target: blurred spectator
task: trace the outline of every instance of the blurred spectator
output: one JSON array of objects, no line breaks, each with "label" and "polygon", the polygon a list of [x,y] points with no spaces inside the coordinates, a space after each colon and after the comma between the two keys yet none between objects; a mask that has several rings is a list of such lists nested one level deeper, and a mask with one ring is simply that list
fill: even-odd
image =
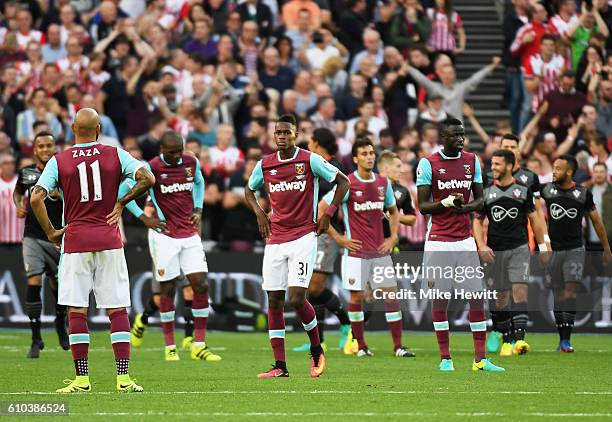
[{"label": "blurred spectator", "polygon": [[37,30],[32,28],[33,22],[32,16],[29,10],[25,9],[20,9],[17,13],[16,19],[17,21],[17,45],[20,50],[25,50],[30,41],[34,41],[40,44],[45,44],[45,35]]},{"label": "blurred spectator", "polygon": [[213,56],[217,54],[217,43],[211,36],[211,25],[208,19],[204,19],[194,22],[194,30],[191,39],[184,44],[183,49],[187,54],[196,54],[205,59]]},{"label": "blurred spectator", "polygon": [[24,111],[18,114],[17,119],[17,139],[22,148],[22,151],[27,155],[31,155],[32,140],[34,136],[33,125],[35,121],[40,120],[47,122],[51,131],[56,139],[62,136],[62,127],[60,122],[56,116],[49,111],[49,104],[47,100],[47,94],[43,88],[36,88],[31,94],[27,102],[28,108]]},{"label": "blurred spectator", "polygon": [[211,164],[214,169],[225,177],[229,177],[244,161],[244,156],[243,152],[233,145],[235,141],[234,138],[234,130],[230,125],[223,124],[218,127],[216,133],[216,146],[210,148],[210,152]]},{"label": "blurred spectator", "polygon": [[247,0],[238,6],[237,10],[243,22],[250,20],[254,21],[257,23],[259,35],[263,38],[269,38],[274,22],[274,18],[269,7],[260,0]]},{"label": "blurred spectator", "polygon": [[600,33],[607,39],[610,34],[608,28],[600,15],[599,10],[591,5],[590,11],[587,7],[587,3],[585,0],[582,4],[582,12],[579,18],[568,31],[568,38],[570,41],[572,53],[572,59],[571,68],[575,71],[584,52],[588,46],[590,38],[596,33]]},{"label": "blurred spectator", "polygon": [[[610,171],[608,165],[602,162],[598,162],[593,167],[592,173],[593,173],[591,190],[593,194],[593,199],[598,213],[602,219],[607,232],[612,233],[612,186],[610,183]],[[590,249],[601,249],[601,244],[594,230],[592,225],[589,220],[587,236],[587,240],[591,247]]]},{"label": "blurred spectator", "polygon": [[597,113],[596,124],[597,130],[601,132],[609,141],[612,136],[612,80],[604,80],[599,83],[599,95],[596,103]]},{"label": "blurred spectator", "polygon": [[541,48],[540,52],[530,56],[524,64],[523,73],[525,90],[530,94],[527,98],[531,98],[531,103],[527,106],[524,102],[521,116],[521,120],[527,120],[539,107],[548,93],[554,91],[559,85],[560,75],[567,66],[565,58],[555,52],[555,36],[546,33],[541,40]]},{"label": "blurred spectator", "polygon": [[575,89],[575,77],[572,71],[566,70],[559,76],[560,82],[558,88],[546,95],[545,100],[548,104],[548,109],[540,123],[541,130],[550,130],[554,132],[558,139],[562,139],[566,136],[567,130],[573,123],[577,121],[586,102],[586,96]]},{"label": "blurred spectator", "polygon": [[[596,163],[602,163],[606,164],[606,169],[612,169],[612,158],[608,149],[606,140],[600,136],[595,136],[590,139],[588,147],[589,149],[590,155],[588,159],[588,167],[590,172],[593,174]],[[612,174],[612,173],[608,173],[608,177]]]},{"label": "blurred spectator", "polygon": [[196,139],[202,147],[210,147],[216,144],[215,132],[211,131],[205,117],[205,109],[198,108],[191,111],[189,118],[190,123],[193,128],[189,133],[187,137],[189,139]]},{"label": "blurred spectator", "polygon": [[311,69],[322,69],[326,61],[330,58],[334,57],[343,58],[347,58],[348,52],[344,46],[337,41],[329,30],[325,29],[320,29],[320,30],[312,34],[312,43],[310,47],[299,52],[299,57],[302,64],[307,66]]},{"label": "blurred spectator", "polygon": [[299,116],[304,116],[309,109],[315,106],[316,102],[316,96],[312,88],[312,85],[310,72],[304,70],[299,72],[296,76],[294,87],[294,89],[297,94],[297,101],[295,107],[295,113]]},{"label": "blurred spectator", "polygon": [[[505,94],[507,101],[507,106],[510,112],[512,129],[514,133],[518,133],[520,129],[520,119],[524,88],[523,87],[520,56],[512,53],[511,46],[515,39],[518,31],[524,25],[528,23],[529,5],[528,0],[512,0],[513,8],[505,15],[503,23],[503,34],[504,38],[502,62],[505,66],[506,72]],[[575,0],[567,0],[572,2]]]},{"label": "blurred spectator", "polygon": [[118,9],[115,3],[111,0],[105,0],[100,3],[97,15],[92,20],[88,31],[92,38],[94,45],[108,36],[112,32],[116,25],[120,24]]},{"label": "blurred spectator", "polygon": [[16,244],[21,243],[23,236],[25,220],[17,216],[17,210],[12,199],[15,186],[17,182],[16,165],[16,161],[15,157],[6,153],[0,154],[0,245],[7,247]]},{"label": "blurred spectator", "polygon": [[581,58],[576,71],[576,89],[585,94],[588,94],[588,87],[591,81],[594,76],[601,73],[603,69],[603,57],[601,52],[596,46],[588,46]]},{"label": "blurred spectator", "polygon": [[298,18],[297,27],[286,32],[286,36],[292,41],[292,47],[294,51],[300,51],[309,47],[313,30],[311,24],[311,12],[307,9],[301,9],[298,14]]},{"label": "blurred spectator", "polygon": [[295,76],[292,70],[288,67],[280,65],[279,54],[276,48],[272,47],[267,47],[263,53],[263,65],[259,72],[259,79],[264,87],[275,89],[279,94],[292,87]]},{"label": "blurred spectator", "polygon": [[422,5],[416,0],[400,0],[391,22],[390,35],[390,43],[405,53],[405,55],[415,46],[424,45],[429,38],[430,30],[430,24],[428,16],[424,13]]},{"label": "blurred spectator", "polygon": [[550,23],[558,34],[566,41],[568,40],[570,31],[574,25],[575,26],[579,19],[579,17],[576,13],[576,4],[575,0],[560,0],[558,3],[558,14],[550,18]]},{"label": "blurred spectator", "polygon": [[410,76],[426,89],[429,95],[438,95],[443,98],[444,106],[444,110],[448,113],[459,118],[463,116],[463,106],[465,97],[470,91],[474,90],[483,79],[495,70],[501,60],[498,56],[492,58],[491,63],[472,75],[469,79],[459,82],[456,81],[456,73],[454,67],[450,64],[443,67],[438,74],[441,82],[434,82],[429,79],[418,70],[411,66],[407,69]]},{"label": "blurred spectator", "polygon": [[150,116],[148,123],[150,129],[147,133],[137,138],[137,142],[142,154],[143,161],[149,161],[159,155],[160,148],[159,141],[161,137],[168,129],[167,123],[160,113],[155,113]]},{"label": "blurred spectator", "polygon": [[369,98],[365,98],[361,100],[358,110],[360,116],[349,120],[348,119],[345,137],[348,140],[352,143],[359,133],[356,127],[357,123],[360,122],[364,124],[367,131],[371,132],[374,136],[375,141],[375,145],[379,145],[379,134],[381,130],[387,127],[387,123],[382,119],[374,115],[375,107],[373,99]]},{"label": "blurred spectator", "polygon": [[340,40],[350,53],[353,56],[363,49],[363,34],[366,28],[369,24],[365,13],[367,7],[366,0],[347,0],[346,4],[347,8],[340,14],[339,28],[340,32],[339,33]]},{"label": "blurred spectator", "polygon": [[376,30],[370,29],[366,29],[363,34],[363,44],[365,49],[356,54],[352,61],[350,73],[355,73],[358,71],[361,60],[367,57],[373,60],[376,65],[379,66],[383,64],[384,57],[383,56],[383,44],[380,35]]},{"label": "blurred spectator", "polygon": [[330,96],[325,96],[318,99],[317,104],[317,110],[315,114],[310,116],[315,128],[325,128],[331,131],[336,137],[338,136],[337,123],[335,119],[336,109],[335,100]]},{"label": "blurred spectator", "polygon": [[420,132],[424,125],[429,124],[439,127],[443,121],[449,118],[455,118],[446,112],[443,107],[443,98],[439,95],[429,95],[427,102],[427,109],[420,113],[415,124],[415,128]]},{"label": "blurred spectator", "polygon": [[312,0],[289,0],[282,6],[281,18],[286,30],[290,31],[298,27],[299,15],[301,10],[308,10],[310,13],[310,19],[309,26],[316,29],[320,26],[321,10],[318,4]]},{"label": "blurred spectator", "polygon": [[43,45],[41,50],[44,63],[54,63],[67,56],[67,52],[61,40],[61,30],[58,24],[51,24],[47,30],[47,43]]},{"label": "blurred spectator", "polygon": [[[433,52],[442,52],[447,54],[452,57],[465,51],[466,43],[466,36],[462,21],[458,13],[452,9],[452,0],[435,0],[435,8],[430,8],[425,11],[431,23],[431,30],[427,44],[427,48]],[[457,43],[456,34],[459,39]]]},{"label": "blurred spectator", "polygon": [[61,6],[59,14],[59,22],[55,22],[60,24],[60,41],[62,45],[66,44],[69,34],[74,31],[78,24],[78,16],[75,9],[73,5],[68,3]]}]

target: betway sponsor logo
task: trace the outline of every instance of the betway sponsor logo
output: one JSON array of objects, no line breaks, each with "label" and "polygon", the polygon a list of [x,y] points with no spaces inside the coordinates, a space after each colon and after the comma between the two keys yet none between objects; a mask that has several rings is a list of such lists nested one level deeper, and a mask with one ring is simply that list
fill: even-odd
[{"label": "betway sponsor logo", "polygon": [[269,193],[279,192],[292,191],[296,190],[302,192],[306,189],[306,181],[297,181],[289,182],[283,181],[275,184],[271,183],[268,184],[269,188]]},{"label": "betway sponsor logo", "polygon": [[190,182],[191,183],[175,183],[171,185],[160,185],[160,190],[162,194],[171,193],[175,193],[188,191],[192,191],[194,183]]},{"label": "betway sponsor logo", "polygon": [[359,203],[355,202],[354,205],[354,210],[357,212],[375,210],[383,210],[384,206],[384,202],[382,201],[367,201],[363,203]]},{"label": "betway sponsor logo", "polygon": [[450,189],[470,189],[472,182],[471,180],[458,180],[454,179],[449,181],[443,182],[445,181],[438,180],[438,188],[439,190]]}]

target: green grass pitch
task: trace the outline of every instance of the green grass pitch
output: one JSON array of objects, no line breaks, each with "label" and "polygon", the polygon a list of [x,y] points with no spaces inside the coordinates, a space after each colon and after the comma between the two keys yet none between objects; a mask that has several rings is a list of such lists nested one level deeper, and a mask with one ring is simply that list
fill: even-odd
[{"label": "green grass pitch", "polygon": [[[456,371],[452,373],[439,373],[437,348],[434,333],[405,333],[405,343],[417,353],[416,359],[392,357],[390,336],[386,333],[367,333],[367,341],[376,355],[368,360],[345,356],[338,350],[328,350],[328,372],[320,379],[311,379],[308,375],[308,356],[287,350],[287,358],[290,378],[258,380],[256,374],[269,368],[273,360],[266,333],[248,334],[211,332],[208,336],[209,345],[224,358],[221,362],[202,362],[190,360],[188,352],[180,352],[181,362],[164,362],[161,331],[154,328],[147,331],[142,348],[133,350],[130,374],[145,388],[145,393],[128,395],[116,393],[114,361],[108,333],[93,332],[90,350],[90,376],[93,386],[92,394],[58,395],[51,392],[62,385],[62,380],[75,375],[70,353],[60,350],[53,330],[43,332],[47,347],[36,361],[25,359],[29,344],[29,334],[24,331],[6,330],[0,332],[2,380],[0,384],[0,401],[68,401],[71,416],[80,420],[119,417],[131,420],[143,420],[167,416],[177,420],[250,420],[299,418],[305,420],[318,417],[324,420],[414,420],[483,419],[505,417],[546,420],[569,419],[603,420],[612,418],[612,335],[574,335],[575,354],[555,354],[556,336],[551,334],[529,334],[527,338],[534,350],[527,355],[507,358],[493,357],[494,362],[507,368],[505,373],[471,372],[472,342],[469,333],[451,333],[451,345]],[[300,333],[288,335],[287,348],[301,344],[307,337]],[[333,346],[339,337],[330,333],[327,340]],[[183,338],[177,333],[177,344]]]}]

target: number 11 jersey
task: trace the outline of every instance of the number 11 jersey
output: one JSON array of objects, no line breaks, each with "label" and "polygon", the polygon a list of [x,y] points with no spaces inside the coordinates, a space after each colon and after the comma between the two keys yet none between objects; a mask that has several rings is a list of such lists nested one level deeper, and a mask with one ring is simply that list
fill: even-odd
[{"label": "number 11 jersey", "polygon": [[119,185],[125,177],[133,178],[136,171],[144,165],[124,150],[94,142],[76,145],[71,148],[56,155],[48,162],[37,184],[49,192],[59,187],[64,199],[64,222],[68,227],[63,240],[62,249],[63,253],[91,252],[122,248],[123,244],[118,226],[107,225],[107,215],[111,213],[117,200]]}]

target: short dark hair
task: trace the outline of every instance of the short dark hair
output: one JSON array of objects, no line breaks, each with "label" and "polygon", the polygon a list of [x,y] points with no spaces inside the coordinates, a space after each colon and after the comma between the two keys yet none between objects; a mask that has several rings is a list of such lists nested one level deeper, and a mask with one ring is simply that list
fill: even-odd
[{"label": "short dark hair", "polygon": [[556,42],[557,38],[555,35],[548,33],[547,33],[543,35],[541,39],[541,43],[546,40],[550,40],[554,42]]},{"label": "short dark hair", "polygon": [[575,157],[569,154],[564,154],[557,158],[560,160],[565,160],[568,165],[572,171],[572,175],[574,175],[578,167],[578,165],[577,161]]},{"label": "short dark hair", "polygon": [[37,140],[42,137],[51,137],[55,143],[55,139],[53,134],[49,131],[42,131],[38,133],[37,133],[34,138],[33,140],[33,144],[36,145]]},{"label": "short dark hair", "polygon": [[330,100],[334,100],[335,99],[331,96],[321,96],[317,101],[317,103],[316,108],[319,109],[326,101]]},{"label": "short dark hair", "polygon": [[318,128],[313,131],[312,138],[324,149],[331,155],[333,156],[338,152],[338,148],[335,135],[329,129],[325,128]]},{"label": "short dark hair", "polygon": [[160,145],[162,145],[173,142],[173,141],[177,141],[182,143],[183,140],[180,134],[172,130],[168,130],[161,136],[160,141]]},{"label": "short dark hair", "polygon": [[607,172],[608,168],[608,167],[605,162],[597,161],[599,162],[597,162],[593,165],[593,169],[598,166],[599,166],[603,167]]},{"label": "short dark hair", "polygon": [[441,136],[444,132],[447,132],[449,127],[454,126],[463,126],[463,122],[461,120],[454,118],[446,118],[442,123],[442,127],[440,131]]},{"label": "short dark hair", "polygon": [[495,150],[492,155],[492,157],[502,157],[504,160],[506,164],[511,164],[513,167],[516,163],[516,159],[514,154],[508,150],[501,149]]},{"label": "short dark hair", "polygon": [[358,104],[358,109],[360,109],[366,104],[370,103],[374,103],[374,101],[371,97],[367,97],[367,96],[361,99]]},{"label": "short dark hair", "polygon": [[185,144],[196,143],[199,145],[200,145],[200,143],[198,139],[194,137],[190,137],[186,139]]},{"label": "short dark hair", "polygon": [[355,140],[355,141],[352,147],[352,157],[356,157],[358,153],[358,149],[361,148],[365,147],[370,146],[374,149],[374,145],[373,143],[369,138],[365,137],[360,137]]},{"label": "short dark hair", "polygon": [[283,122],[292,124],[292,125],[297,127],[297,122],[296,117],[292,114],[283,114],[278,118],[277,123],[279,123]]},{"label": "short dark hair", "polygon": [[48,122],[44,120],[35,120],[32,125],[32,130],[36,132],[36,128],[40,126],[47,125],[48,125]]},{"label": "short dark hair", "polygon": [[381,130],[380,130],[379,134],[379,138],[384,137],[393,137],[393,136],[392,132],[390,128],[385,128]]},{"label": "short dark hair", "polygon": [[507,133],[503,135],[502,135],[500,144],[502,141],[506,140],[510,140],[514,141],[518,144],[520,144],[520,137],[512,133]]}]

